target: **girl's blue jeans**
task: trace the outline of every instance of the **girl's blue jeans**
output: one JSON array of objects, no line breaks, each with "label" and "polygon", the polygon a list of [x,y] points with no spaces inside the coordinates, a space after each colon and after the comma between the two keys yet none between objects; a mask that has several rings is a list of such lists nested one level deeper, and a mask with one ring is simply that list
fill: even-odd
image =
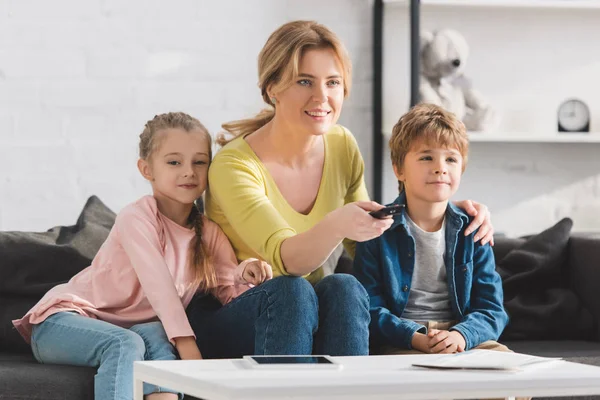
[{"label": "girl's blue jeans", "polygon": [[369,299],[366,290],[353,276],[346,274],[335,274],[325,277],[313,287],[305,278],[285,276],[277,277],[247,291],[223,307],[213,296],[197,295],[187,308],[188,318],[195,332],[199,349],[205,358],[236,358],[245,355],[297,355],[322,354],[335,356],[358,355],[369,355]]},{"label": "girl's blue jeans", "polygon": [[[95,378],[95,400],[131,400],[133,396],[133,361],[152,360],[174,360],[178,358],[176,348],[169,342],[161,322],[151,322],[136,325],[128,329],[103,321],[82,316],[73,312],[61,312],[51,316],[40,324],[33,326],[31,345],[34,356],[41,363],[96,367],[97,371]],[[144,394],[163,392],[177,393],[168,389],[144,383]],[[183,395],[178,393],[179,398],[183,399]]]}]

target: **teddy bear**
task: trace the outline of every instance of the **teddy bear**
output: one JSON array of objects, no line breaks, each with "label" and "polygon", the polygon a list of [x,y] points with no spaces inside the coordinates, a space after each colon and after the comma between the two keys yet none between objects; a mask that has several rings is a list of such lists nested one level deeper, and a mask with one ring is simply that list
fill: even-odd
[{"label": "teddy bear", "polygon": [[421,33],[420,48],[421,73],[419,91],[419,101],[427,103],[431,103],[441,106],[455,114],[465,125],[468,131],[489,131],[495,129],[499,123],[497,113],[479,92],[472,87],[471,83],[463,73],[469,54],[469,47],[465,39],[459,32],[449,29],[432,32],[425,31]]}]

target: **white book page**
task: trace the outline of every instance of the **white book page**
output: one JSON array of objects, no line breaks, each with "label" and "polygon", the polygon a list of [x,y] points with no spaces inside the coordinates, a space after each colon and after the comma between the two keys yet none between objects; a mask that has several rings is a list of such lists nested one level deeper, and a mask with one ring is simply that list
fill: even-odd
[{"label": "white book page", "polygon": [[478,369],[501,370],[519,370],[537,364],[559,360],[562,358],[555,358],[541,357],[518,353],[486,350],[471,350],[466,352],[446,355],[440,355],[436,357],[427,357],[427,360],[418,363],[414,363],[413,366],[432,368],[449,369]]}]

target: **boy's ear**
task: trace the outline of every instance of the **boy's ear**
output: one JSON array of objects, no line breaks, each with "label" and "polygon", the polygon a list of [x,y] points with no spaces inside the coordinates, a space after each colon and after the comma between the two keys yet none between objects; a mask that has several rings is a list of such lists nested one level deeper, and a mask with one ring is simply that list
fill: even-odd
[{"label": "boy's ear", "polygon": [[150,181],[154,180],[151,173],[151,169],[149,164],[146,160],[139,158],[137,164],[138,170],[139,170],[141,174],[146,180]]},{"label": "boy's ear", "polygon": [[402,170],[395,164],[393,164],[393,169],[396,177],[398,181],[404,181],[404,174]]}]

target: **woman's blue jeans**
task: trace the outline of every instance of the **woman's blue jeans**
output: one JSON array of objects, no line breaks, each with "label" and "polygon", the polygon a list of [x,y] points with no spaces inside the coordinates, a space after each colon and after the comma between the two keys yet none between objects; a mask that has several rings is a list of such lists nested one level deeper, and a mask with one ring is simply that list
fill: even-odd
[{"label": "woman's blue jeans", "polygon": [[[40,324],[33,326],[31,345],[33,353],[38,362],[46,364],[59,364],[94,367],[98,368],[94,383],[96,400],[131,400],[133,396],[133,361],[152,360],[174,360],[178,358],[176,348],[169,342],[161,322],[154,322],[139,324],[128,329],[122,328],[107,322],[82,316],[72,312],[61,312],[51,316]],[[168,389],[144,383],[144,394],[163,392],[178,393]],[[184,396],[179,394],[180,400]]]},{"label": "woman's blue jeans", "polygon": [[246,355],[298,355],[321,354],[336,356],[357,355],[369,355],[369,299],[366,290],[353,276],[346,274],[335,274],[326,277],[313,287],[308,281],[300,277],[283,276],[275,278],[249,290],[223,307],[213,296],[197,295],[187,308],[188,317],[196,335],[199,348],[204,358],[236,358]]}]

